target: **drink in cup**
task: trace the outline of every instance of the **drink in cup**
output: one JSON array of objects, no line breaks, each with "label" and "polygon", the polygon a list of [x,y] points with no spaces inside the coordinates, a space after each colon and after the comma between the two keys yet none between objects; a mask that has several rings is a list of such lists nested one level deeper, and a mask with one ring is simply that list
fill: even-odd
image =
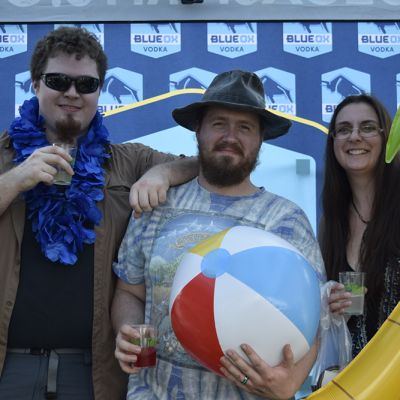
[{"label": "drink in cup", "polygon": [[339,272],[339,282],[345,286],[345,290],[351,293],[351,299],[352,304],[346,309],[345,314],[354,315],[362,315],[364,312],[364,305],[365,287],[364,283],[365,279],[365,272]]},{"label": "drink in cup", "polygon": [[[54,179],[53,183],[59,185],[70,185],[71,183],[72,176],[67,173],[63,168],[57,168],[58,170],[55,176],[54,175]],[[77,146],[76,148],[73,144],[67,143],[54,143],[53,146],[57,146],[60,147],[68,153],[72,158],[70,162],[71,167],[73,168],[74,166],[77,153]]]},{"label": "drink in cup", "polygon": [[156,330],[154,326],[146,324],[139,325],[133,325],[132,327],[139,333],[140,337],[130,339],[132,343],[141,347],[141,351],[140,354],[137,354],[137,360],[134,364],[135,367],[154,367],[156,364],[156,347],[157,341],[156,334]]}]

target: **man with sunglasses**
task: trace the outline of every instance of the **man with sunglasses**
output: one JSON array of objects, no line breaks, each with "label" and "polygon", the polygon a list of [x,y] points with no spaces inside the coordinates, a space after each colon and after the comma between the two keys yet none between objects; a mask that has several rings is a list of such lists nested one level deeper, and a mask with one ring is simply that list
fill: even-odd
[{"label": "man with sunglasses", "polygon": [[[84,29],[63,27],[51,32],[36,45],[31,62],[31,76],[36,96],[22,105],[20,115],[0,137],[0,235],[2,242],[0,254],[0,394],[1,400],[50,399],[67,400],[76,399],[117,400],[125,397],[126,379],[113,357],[114,339],[110,321],[110,307],[115,282],[110,269],[130,216],[129,191],[136,180],[152,166],[175,158],[138,144],[110,144],[107,131],[97,110],[99,96],[107,68],[107,59],[99,42]],[[146,208],[163,200],[169,184],[179,183],[193,177],[197,170],[196,160],[177,160],[152,169],[138,184],[142,188],[149,181],[155,185],[147,189],[140,205]],[[58,142],[71,143],[78,148],[75,166],[71,167],[71,157],[58,146],[51,145]],[[71,185],[62,187],[54,184],[54,176],[60,168],[72,176]],[[137,204],[138,192],[135,186],[131,194]],[[136,210],[141,211],[139,203]]]}]

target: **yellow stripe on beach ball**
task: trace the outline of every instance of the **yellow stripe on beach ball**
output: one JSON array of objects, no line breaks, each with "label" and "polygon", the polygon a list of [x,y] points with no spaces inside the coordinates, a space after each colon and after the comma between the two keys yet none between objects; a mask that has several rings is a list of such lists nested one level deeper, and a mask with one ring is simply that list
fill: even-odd
[{"label": "yellow stripe on beach ball", "polygon": [[229,228],[225,230],[224,230],[219,233],[214,235],[198,244],[189,251],[192,253],[194,253],[204,257],[207,254],[211,251],[220,248],[222,242],[225,236],[229,229]]}]

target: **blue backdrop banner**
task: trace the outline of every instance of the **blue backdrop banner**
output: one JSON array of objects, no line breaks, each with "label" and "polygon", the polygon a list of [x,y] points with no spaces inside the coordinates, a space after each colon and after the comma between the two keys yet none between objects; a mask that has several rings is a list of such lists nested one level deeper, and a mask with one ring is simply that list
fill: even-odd
[{"label": "blue backdrop banner", "polygon": [[[398,22],[381,21],[369,22],[240,22],[188,22],[108,23],[80,24],[94,33],[102,43],[109,58],[109,66],[99,102],[99,110],[105,114],[105,123],[110,128],[112,142],[139,141],[161,150],[175,153],[196,154],[197,150],[194,134],[176,125],[170,115],[173,109],[199,99],[215,75],[223,71],[239,68],[256,72],[264,83],[267,105],[272,111],[284,114],[294,122],[289,134],[263,145],[259,166],[252,176],[255,183],[293,200],[305,210],[316,231],[318,222],[326,128],[336,104],[347,95],[367,92],[377,95],[394,115],[400,101],[400,26]],[[0,24],[1,109],[0,120],[3,128],[7,128],[24,100],[34,95],[29,70],[30,57],[36,42],[47,32],[58,26],[54,24]]]}]

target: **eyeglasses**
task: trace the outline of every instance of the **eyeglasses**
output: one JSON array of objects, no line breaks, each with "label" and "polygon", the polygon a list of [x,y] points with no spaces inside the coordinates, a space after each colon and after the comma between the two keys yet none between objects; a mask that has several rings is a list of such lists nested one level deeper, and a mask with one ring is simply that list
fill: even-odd
[{"label": "eyeglasses", "polygon": [[74,81],[75,85],[75,88],[78,93],[84,94],[88,94],[93,93],[98,89],[100,81],[99,79],[94,77],[82,75],[83,76],[72,77],[68,75],[61,73],[46,73],[41,75],[41,78],[45,85],[51,89],[62,92],[68,91]]},{"label": "eyeglasses", "polygon": [[378,127],[378,125],[374,123],[364,123],[358,127],[346,126],[342,126],[336,129],[332,132],[332,136],[337,140],[344,140],[348,139],[351,135],[353,131],[357,131],[358,134],[363,138],[370,138],[378,135],[384,129]]}]

